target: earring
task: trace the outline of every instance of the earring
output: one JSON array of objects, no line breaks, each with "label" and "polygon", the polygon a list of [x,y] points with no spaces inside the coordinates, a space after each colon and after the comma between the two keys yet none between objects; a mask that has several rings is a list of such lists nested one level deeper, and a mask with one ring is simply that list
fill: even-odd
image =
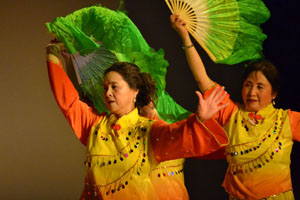
[{"label": "earring", "polygon": [[134,99],[134,103],[136,103],[136,96]]},{"label": "earring", "polygon": [[275,106],[276,103],[274,98],[272,101],[273,106]]}]

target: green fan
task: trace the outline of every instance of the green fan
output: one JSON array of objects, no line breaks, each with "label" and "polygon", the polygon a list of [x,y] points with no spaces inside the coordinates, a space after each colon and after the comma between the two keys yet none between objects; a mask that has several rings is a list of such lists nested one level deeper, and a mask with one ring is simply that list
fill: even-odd
[{"label": "green fan", "polygon": [[214,62],[226,64],[236,64],[241,62],[261,58],[262,44],[266,37],[258,26],[268,20],[270,16],[270,12],[261,0],[165,0],[165,1],[172,13],[179,14],[182,19],[186,22],[186,27],[189,32],[207,53]]},{"label": "green fan", "polygon": [[72,60],[78,82],[80,85],[84,94],[88,99],[92,100],[95,108],[100,112],[108,112],[103,97],[103,87],[101,83],[103,82],[103,75],[105,70],[113,64],[119,61],[115,54],[112,53],[106,49],[102,46],[101,46],[91,53],[85,56],[82,56],[78,53],[71,55]]},{"label": "green fan", "polygon": [[58,17],[53,22],[45,24],[50,32],[54,34],[60,41],[64,43],[67,49],[72,55],[73,64],[78,75],[78,79],[82,89],[85,94],[93,103],[96,108],[99,112],[107,111],[103,98],[102,80],[105,69],[113,63],[118,61],[123,62],[131,62],[136,64],[144,72],[150,73],[157,84],[158,96],[158,101],[156,105],[156,109],[160,118],[170,123],[186,118],[190,113],[175,102],[165,90],[165,76],[168,63],[164,58],[164,53],[162,49],[156,51],[149,46],[142,36],[140,32],[130,19],[122,11],[115,11],[99,6],[92,6],[75,11],[65,17]]}]

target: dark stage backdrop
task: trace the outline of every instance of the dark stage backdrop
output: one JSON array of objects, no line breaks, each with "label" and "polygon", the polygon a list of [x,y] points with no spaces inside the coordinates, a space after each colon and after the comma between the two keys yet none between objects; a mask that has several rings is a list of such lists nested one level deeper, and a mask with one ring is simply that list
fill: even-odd
[{"label": "dark stage backdrop", "polygon": [[[0,100],[1,126],[0,155],[0,199],[79,199],[83,184],[85,173],[84,161],[85,149],[77,139],[57,106],[50,89],[46,67],[44,47],[51,38],[44,26],[45,22],[51,21],[58,16],[63,16],[73,11],[93,4],[100,3],[114,9],[118,8],[119,0],[45,0],[33,1],[1,0],[0,13],[0,47],[0,87],[2,94]],[[188,68],[178,35],[172,30],[169,24],[169,11],[163,0],[125,0],[125,5],[129,16],[138,27],[150,46],[157,50],[162,47],[165,52],[165,57],[169,62],[167,77],[167,90],[176,101],[191,111],[195,110],[198,101],[194,92],[198,89]],[[269,37],[264,44],[264,53],[278,68],[282,75],[282,92],[280,101],[278,105],[300,111],[300,97],[298,72],[299,62],[299,13],[297,9],[296,0],[269,0],[265,1],[272,14],[272,18],[262,27]],[[228,199],[227,195],[221,185],[226,169],[226,162],[222,160],[197,160],[187,159],[185,166],[185,178],[189,193],[192,200],[205,199]],[[207,55],[197,46],[212,79],[224,85],[234,100],[240,101],[242,64],[233,66],[217,65],[211,62]],[[292,155],[292,174],[296,198],[300,198],[300,176],[296,169],[300,166],[298,158],[300,153],[299,144],[295,143]],[[76,79],[70,70],[69,73],[73,81]]]}]

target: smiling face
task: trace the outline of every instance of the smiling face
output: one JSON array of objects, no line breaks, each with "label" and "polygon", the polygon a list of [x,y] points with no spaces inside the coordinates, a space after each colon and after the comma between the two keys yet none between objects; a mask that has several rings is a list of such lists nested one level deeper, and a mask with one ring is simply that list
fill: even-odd
[{"label": "smiling face", "polygon": [[272,87],[270,83],[261,71],[252,71],[246,79],[243,84],[242,92],[242,96],[245,107],[245,110],[251,112],[257,112],[265,107],[270,104],[275,97],[276,97],[277,93],[272,91]]},{"label": "smiling face", "polygon": [[118,72],[112,71],[105,75],[103,83],[104,91],[104,98],[107,108],[114,114],[118,117],[120,117],[130,112],[135,108],[134,101],[139,91],[135,89],[131,89],[128,84]]}]

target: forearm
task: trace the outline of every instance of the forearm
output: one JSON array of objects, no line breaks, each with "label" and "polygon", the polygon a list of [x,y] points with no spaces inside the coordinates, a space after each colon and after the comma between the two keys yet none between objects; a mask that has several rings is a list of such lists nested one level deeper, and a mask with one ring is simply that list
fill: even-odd
[{"label": "forearm", "polygon": [[194,115],[191,115],[187,120],[183,120],[169,125],[163,122],[162,120],[158,121],[152,125],[151,134],[151,142],[156,161],[161,162],[167,160],[190,157],[201,157],[211,153],[219,149],[223,146],[227,145],[228,141],[227,136],[221,126],[214,120],[209,120],[203,123],[197,121]]},{"label": "forearm", "polygon": [[[203,92],[209,88],[214,85],[214,83],[208,76],[204,65],[200,56],[197,51],[195,47],[192,47],[188,48],[184,48],[186,56],[187,61],[194,77],[197,84],[200,90]],[[185,36],[183,39],[182,37],[183,45],[186,47],[191,45],[192,44],[191,40],[189,36]]]},{"label": "forearm", "polygon": [[52,90],[55,98],[59,106],[62,110],[65,115],[71,107],[71,106],[75,100],[79,99],[79,97],[78,93],[74,87],[72,83],[65,72],[64,71],[62,66],[59,60],[58,59],[59,64],[57,64],[53,61],[48,59],[47,63],[49,76],[50,84]]},{"label": "forearm", "polygon": [[79,96],[77,91],[74,87],[72,83],[63,69],[61,64],[58,65],[52,61],[48,61],[48,69],[51,88],[55,97],[57,103],[73,130],[76,135],[84,145],[86,143],[89,133],[90,128],[101,116],[85,103],[80,101]]},{"label": "forearm", "polygon": [[[56,100],[59,106],[65,114],[67,113],[71,106],[79,97],[78,93],[73,84],[65,72],[63,68],[62,63],[60,59],[60,54],[62,46],[60,43],[49,43],[46,48],[46,52],[48,71],[51,88],[55,97]],[[66,62],[67,64],[67,59]]]},{"label": "forearm", "polygon": [[183,43],[184,49],[186,54],[186,58],[190,68],[193,74],[199,88],[203,93],[207,88],[209,88],[214,84],[213,82],[208,76],[202,61],[197,51],[193,45],[188,31],[185,26],[186,26],[186,23],[182,20],[178,14],[174,14],[170,16],[170,18],[171,26],[174,28],[179,35]]},{"label": "forearm", "polygon": [[46,58],[47,56],[47,61],[50,61],[58,65],[60,64],[60,59],[55,55],[51,53],[47,53]]}]

